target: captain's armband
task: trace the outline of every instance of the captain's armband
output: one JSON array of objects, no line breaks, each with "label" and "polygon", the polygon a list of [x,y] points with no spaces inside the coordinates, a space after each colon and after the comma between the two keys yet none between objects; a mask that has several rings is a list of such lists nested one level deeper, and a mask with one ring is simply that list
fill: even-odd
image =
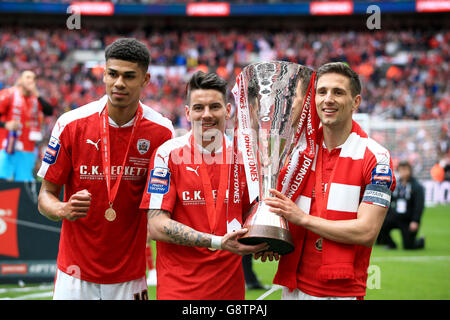
[{"label": "captain's armband", "polygon": [[384,185],[370,184],[366,186],[366,187],[362,200],[364,202],[375,204],[383,207],[388,208],[390,204],[391,200],[391,193],[390,189],[386,186]]}]

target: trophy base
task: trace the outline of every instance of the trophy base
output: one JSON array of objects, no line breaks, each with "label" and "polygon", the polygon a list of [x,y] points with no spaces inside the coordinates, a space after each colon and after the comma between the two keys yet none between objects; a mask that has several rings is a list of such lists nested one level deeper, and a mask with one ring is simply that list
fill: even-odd
[{"label": "trophy base", "polygon": [[245,227],[249,230],[244,236],[238,239],[238,241],[244,244],[250,245],[254,245],[266,242],[269,246],[269,249],[265,251],[272,251],[280,255],[284,255],[289,253],[294,250],[294,246],[292,237],[291,233],[287,230],[279,227],[266,225],[252,225]]}]

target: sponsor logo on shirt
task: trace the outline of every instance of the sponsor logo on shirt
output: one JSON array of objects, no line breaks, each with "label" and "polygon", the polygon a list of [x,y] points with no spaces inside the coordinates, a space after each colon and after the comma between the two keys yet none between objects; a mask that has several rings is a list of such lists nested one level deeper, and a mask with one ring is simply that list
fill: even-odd
[{"label": "sponsor logo on shirt", "polygon": [[[204,194],[202,190],[184,190],[186,191],[182,191],[181,196],[182,194],[182,200],[184,205],[202,205],[206,204]],[[227,188],[225,198],[225,203],[229,202],[228,201],[229,191]],[[216,200],[218,190],[212,190],[214,200],[215,198]]]},{"label": "sponsor logo on shirt", "polygon": [[186,170],[192,172],[193,172],[198,176],[199,176],[198,171],[199,167],[198,165],[195,169],[191,167],[187,166],[186,165]]},{"label": "sponsor logo on shirt", "polygon": [[[80,179],[99,180],[104,180],[104,174],[99,165],[80,165],[79,170],[80,175]],[[139,180],[145,177],[147,172],[147,168],[136,167],[134,166],[125,166],[123,174],[122,179],[127,180]],[[111,178],[114,179],[118,177],[122,170],[122,166],[111,166]]]},{"label": "sponsor logo on shirt", "polygon": [[387,186],[385,187],[390,188],[391,185],[393,180],[392,170],[391,169],[388,165],[382,164],[377,164],[373,170],[372,169],[371,180],[371,184]]},{"label": "sponsor logo on shirt", "polygon": [[155,155],[163,161],[163,163],[166,163],[166,159],[168,158],[167,154],[166,156],[162,156],[162,155],[158,153]]},{"label": "sponsor logo on shirt", "polygon": [[169,191],[170,185],[170,172],[168,168],[164,168],[156,167],[155,168],[151,170],[151,171],[147,188],[147,193],[161,194],[165,194]]},{"label": "sponsor logo on shirt", "polygon": [[99,147],[98,144],[100,141],[100,140],[99,138],[97,142],[94,142],[90,139],[86,139],[86,143],[89,144],[91,144],[95,146],[97,150],[98,151],[99,151]]},{"label": "sponsor logo on shirt", "polygon": [[60,149],[60,143],[58,139],[56,137],[52,136],[49,141],[47,148],[43,157],[43,161],[51,165],[55,163]]}]

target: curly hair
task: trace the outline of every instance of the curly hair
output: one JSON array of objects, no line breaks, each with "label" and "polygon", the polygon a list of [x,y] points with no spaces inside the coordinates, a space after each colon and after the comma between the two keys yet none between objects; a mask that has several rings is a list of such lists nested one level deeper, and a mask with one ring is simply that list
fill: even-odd
[{"label": "curly hair", "polygon": [[105,48],[105,60],[107,61],[110,59],[117,59],[137,63],[140,68],[146,72],[150,63],[150,53],[147,47],[141,42],[133,38],[122,38],[115,41]]}]

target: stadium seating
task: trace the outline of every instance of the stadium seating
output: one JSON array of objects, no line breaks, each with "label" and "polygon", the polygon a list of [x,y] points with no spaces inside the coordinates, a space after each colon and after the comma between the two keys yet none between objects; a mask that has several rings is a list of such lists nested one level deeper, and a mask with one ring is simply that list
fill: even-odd
[{"label": "stadium seating", "polygon": [[72,32],[66,29],[51,30],[2,28],[0,32],[0,87],[12,86],[21,69],[33,69],[39,77],[38,84],[44,95],[60,108],[59,113],[75,108],[103,94],[102,71],[99,66],[86,63],[73,63],[75,50],[102,51],[106,45],[121,36],[135,37],[146,42],[151,49],[153,81],[144,92],[144,101],[170,117],[176,125],[183,127],[183,113],[185,82],[187,75],[199,68],[217,72],[228,80],[231,86],[237,73],[247,64],[261,60],[287,60],[314,67],[329,61],[345,61],[362,76],[364,98],[360,111],[375,114],[386,119],[426,119],[447,117],[450,95],[447,89],[449,73],[448,58],[450,32],[404,31],[390,31],[373,34],[365,32],[305,33],[294,31],[273,33],[255,30],[243,34],[236,30],[218,31],[196,31],[174,32],[170,31],[146,33],[137,30],[126,34],[118,33],[105,35],[98,31]]}]

